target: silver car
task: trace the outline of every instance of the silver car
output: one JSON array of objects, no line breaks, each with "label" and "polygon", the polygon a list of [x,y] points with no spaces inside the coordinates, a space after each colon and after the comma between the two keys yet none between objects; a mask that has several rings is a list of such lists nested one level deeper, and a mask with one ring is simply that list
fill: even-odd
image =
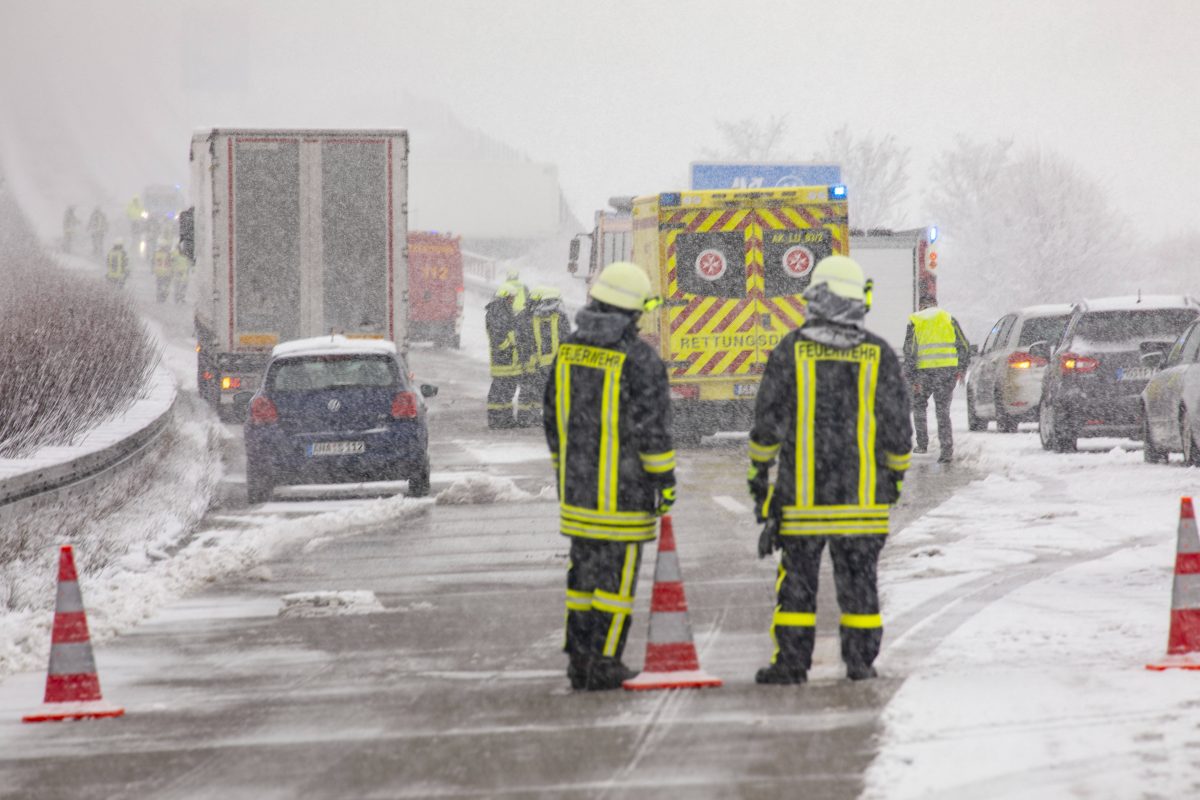
[{"label": "silver car", "polygon": [[1148,463],[1166,463],[1169,452],[1183,452],[1184,464],[1200,466],[1200,320],[1186,328],[1169,350],[1161,369],[1154,375],[1142,393],[1144,457]]},{"label": "silver car", "polygon": [[986,430],[989,421],[995,420],[999,432],[1014,432],[1021,421],[1037,421],[1043,375],[1048,359],[1030,355],[1029,348],[1037,342],[1046,342],[1052,346],[1058,342],[1070,318],[1072,307],[1069,303],[1026,307],[1002,316],[992,328],[981,350],[972,360],[966,376],[966,386],[969,428],[973,431]]}]

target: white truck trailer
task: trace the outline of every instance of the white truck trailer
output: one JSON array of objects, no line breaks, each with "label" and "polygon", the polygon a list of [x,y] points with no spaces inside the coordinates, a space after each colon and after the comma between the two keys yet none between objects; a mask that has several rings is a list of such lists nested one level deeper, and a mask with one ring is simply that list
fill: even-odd
[{"label": "white truck trailer", "polygon": [[872,304],[866,320],[867,328],[887,341],[901,358],[908,317],[918,310],[922,299],[937,302],[937,253],[935,248],[937,228],[931,226],[897,231],[878,229],[863,231],[851,228],[849,255],[861,265],[867,278],[873,281]]},{"label": "white truck trailer", "polygon": [[272,348],[281,342],[332,333],[391,340],[405,353],[408,341],[407,197],[408,135],[404,130],[274,130],[215,129],[196,133],[191,142],[193,240],[181,242],[184,252],[193,251],[198,385],[200,394],[227,418],[239,419],[259,383]]}]

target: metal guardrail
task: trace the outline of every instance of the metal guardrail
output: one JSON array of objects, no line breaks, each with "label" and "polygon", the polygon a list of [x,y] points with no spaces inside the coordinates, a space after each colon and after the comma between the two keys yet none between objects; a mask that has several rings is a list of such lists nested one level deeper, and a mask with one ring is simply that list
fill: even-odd
[{"label": "metal guardrail", "polygon": [[59,503],[68,495],[81,495],[91,490],[98,479],[139,459],[152,448],[161,434],[170,425],[178,398],[177,390],[170,405],[161,413],[130,435],[99,450],[84,454],[68,461],[53,464],[0,480],[0,521],[17,514],[26,514],[48,505]]}]

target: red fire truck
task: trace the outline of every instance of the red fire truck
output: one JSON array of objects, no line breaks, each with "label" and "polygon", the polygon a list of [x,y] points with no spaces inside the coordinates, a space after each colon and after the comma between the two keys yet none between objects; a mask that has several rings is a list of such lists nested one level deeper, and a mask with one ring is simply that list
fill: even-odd
[{"label": "red fire truck", "polygon": [[464,296],[463,263],[459,236],[428,232],[408,232],[409,291],[409,329],[411,341],[431,341],[440,346],[460,348]]}]

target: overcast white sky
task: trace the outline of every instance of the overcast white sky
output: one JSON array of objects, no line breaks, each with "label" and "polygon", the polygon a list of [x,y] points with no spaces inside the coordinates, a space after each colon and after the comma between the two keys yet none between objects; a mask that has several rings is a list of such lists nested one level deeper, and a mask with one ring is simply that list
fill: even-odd
[{"label": "overcast white sky", "polygon": [[[914,195],[937,177],[928,173],[931,158],[961,133],[987,139],[1004,136],[1067,153],[1112,190],[1115,201],[1147,235],[1193,229],[1200,218],[1200,155],[1192,140],[1200,124],[1199,3],[1188,0],[1144,2],[1040,0],[933,0],[785,2],[487,0],[410,2],[261,2],[0,0],[0,161],[18,195],[43,227],[54,230],[68,199],[88,206],[102,195],[121,202],[148,182],[185,181],[187,144],[191,130],[216,126],[408,127],[418,100],[439,101],[463,123],[538,160],[557,164],[566,196],[581,220],[610,196],[681,188],[689,163],[719,143],[713,120],[786,114],[796,155],[807,156],[831,129],[847,124],[854,133],[894,134],[913,150]],[[414,136],[412,158],[429,145]]]}]

